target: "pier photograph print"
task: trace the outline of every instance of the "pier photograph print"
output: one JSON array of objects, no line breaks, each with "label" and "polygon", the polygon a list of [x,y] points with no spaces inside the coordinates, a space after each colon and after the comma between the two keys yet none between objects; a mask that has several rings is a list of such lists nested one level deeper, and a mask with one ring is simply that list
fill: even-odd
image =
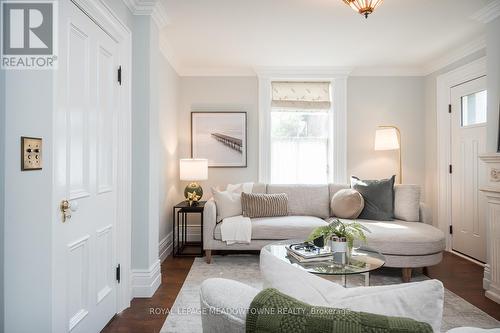
[{"label": "pier photograph print", "polygon": [[191,134],[192,158],[204,158],[208,159],[208,167],[247,167],[247,144],[246,121],[246,112],[191,112]]}]

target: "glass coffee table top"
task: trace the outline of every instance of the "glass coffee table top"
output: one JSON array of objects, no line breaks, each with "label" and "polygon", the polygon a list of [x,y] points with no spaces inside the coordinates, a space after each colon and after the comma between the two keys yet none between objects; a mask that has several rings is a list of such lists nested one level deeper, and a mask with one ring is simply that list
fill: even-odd
[{"label": "glass coffee table top", "polygon": [[336,275],[347,275],[368,273],[381,267],[385,264],[385,257],[377,251],[368,247],[355,247],[352,252],[350,260],[347,264],[342,264],[334,262],[333,255],[326,257],[326,259],[321,261],[307,262],[299,262],[294,258],[287,254],[286,246],[303,242],[300,240],[286,240],[269,244],[264,247],[263,250],[267,251],[274,256],[294,266],[305,270],[313,274]]}]

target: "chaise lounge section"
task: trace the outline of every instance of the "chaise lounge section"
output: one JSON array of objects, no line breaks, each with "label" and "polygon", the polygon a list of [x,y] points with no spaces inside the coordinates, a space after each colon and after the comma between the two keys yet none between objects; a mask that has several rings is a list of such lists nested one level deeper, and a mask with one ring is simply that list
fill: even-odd
[{"label": "chaise lounge section", "polygon": [[[213,250],[260,250],[263,246],[276,241],[288,239],[306,239],[314,228],[327,224],[333,216],[330,205],[333,195],[342,189],[350,188],[350,186],[341,184],[317,185],[288,185],[254,184],[252,192],[257,193],[286,193],[288,197],[288,216],[277,217],[257,218],[252,219],[252,241],[248,244],[236,244],[228,245],[222,241],[220,227],[221,223],[217,223],[217,207],[215,202],[212,198],[206,203],[204,212],[203,243],[207,263],[211,263],[211,255]],[[445,237],[442,231],[432,226],[431,214],[426,206],[419,202],[420,187],[416,185],[395,185],[395,194],[394,203],[396,215],[395,220],[383,221],[376,221],[359,219],[355,220],[367,227],[372,232],[367,234],[367,245],[376,249],[386,256],[386,267],[402,268],[402,277],[404,282],[410,281],[412,269],[436,265],[442,260],[442,252],[445,248]],[[418,221],[407,221],[403,219],[405,212],[412,209],[417,209]]]}]

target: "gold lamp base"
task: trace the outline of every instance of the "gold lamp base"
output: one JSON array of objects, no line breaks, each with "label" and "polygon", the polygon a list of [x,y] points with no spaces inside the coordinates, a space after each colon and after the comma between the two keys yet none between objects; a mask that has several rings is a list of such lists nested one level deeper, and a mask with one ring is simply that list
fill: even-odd
[{"label": "gold lamp base", "polygon": [[199,200],[203,197],[203,192],[202,188],[199,184],[195,182],[190,182],[186,187],[184,191],[184,195],[190,206],[192,205],[196,205]]}]

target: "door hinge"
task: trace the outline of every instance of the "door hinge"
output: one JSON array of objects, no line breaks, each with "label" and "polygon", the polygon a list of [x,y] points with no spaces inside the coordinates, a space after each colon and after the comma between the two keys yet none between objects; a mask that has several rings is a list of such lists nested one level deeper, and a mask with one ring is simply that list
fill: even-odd
[{"label": "door hinge", "polygon": [[119,84],[122,85],[122,68],[123,67],[119,66],[117,75],[117,79]]},{"label": "door hinge", "polygon": [[449,104],[448,109],[448,113],[452,113],[452,106],[453,105]]},{"label": "door hinge", "polygon": [[451,163],[449,166],[449,173],[452,174],[453,170]]},{"label": "door hinge", "polygon": [[116,268],[116,279],[119,284],[120,282],[121,275],[120,270],[120,264],[118,264]]},{"label": "door hinge", "polygon": [[451,224],[449,227],[449,234],[453,234],[453,227]]}]

